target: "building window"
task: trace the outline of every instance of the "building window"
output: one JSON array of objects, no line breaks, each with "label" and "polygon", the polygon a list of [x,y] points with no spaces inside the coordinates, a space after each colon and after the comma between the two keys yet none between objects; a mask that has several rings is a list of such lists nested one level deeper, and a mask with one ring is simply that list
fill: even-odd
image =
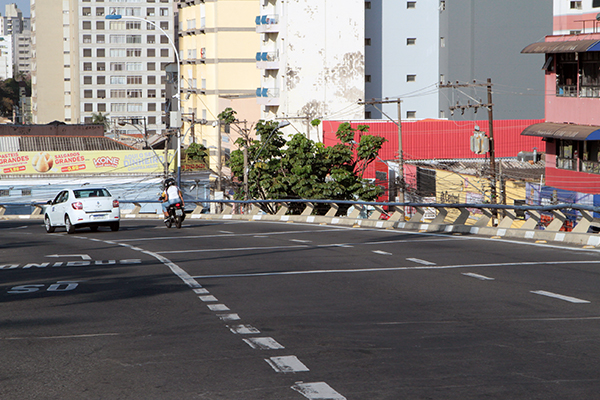
[{"label": "building window", "polygon": [[148,119],[148,124],[152,125],[156,124],[156,117],[154,116],[149,116]]},{"label": "building window", "polygon": [[83,7],[82,10],[82,15],[85,16],[91,16],[91,7]]},{"label": "building window", "polygon": [[110,84],[113,85],[123,85],[127,83],[127,78],[124,76],[111,76],[110,79]]},{"label": "building window", "polygon": [[148,103],[148,107],[147,105],[148,111],[156,111],[156,103]]},{"label": "building window", "polygon": [[105,50],[104,48],[101,48],[97,49],[97,57],[105,57]]},{"label": "building window", "polygon": [[167,36],[163,35],[161,35],[160,39],[160,43],[163,44],[168,44],[169,42],[169,40]]},{"label": "building window", "polygon": [[406,114],[406,118],[408,119],[412,119],[416,118],[416,111],[407,111]]},{"label": "building window", "polygon": [[82,29],[87,30],[91,30],[91,21],[83,21],[82,25]]},{"label": "building window", "polygon": [[407,38],[406,43],[408,45],[416,45],[416,38]]},{"label": "building window", "polygon": [[130,98],[141,98],[142,96],[142,89],[129,89],[127,92],[127,97]]},{"label": "building window", "polygon": [[407,1],[407,9],[415,9],[416,7],[416,1]]},{"label": "building window", "polygon": [[570,9],[581,10],[582,8],[582,1],[570,1]]},{"label": "building window", "polygon": [[127,104],[125,103],[111,103],[111,112],[126,112],[127,108]]},{"label": "building window", "polygon": [[96,29],[99,30],[104,30],[104,26],[105,27],[104,21],[96,21]]},{"label": "building window", "polygon": [[133,49],[126,49],[126,53],[127,57],[141,57],[141,49],[139,48],[135,48]]},{"label": "building window", "polygon": [[371,1],[365,1],[365,9],[371,9]]},{"label": "building window", "polygon": [[153,89],[149,89],[148,92],[148,98],[156,98],[156,90]]},{"label": "building window", "polygon": [[441,48],[445,48],[446,46],[446,41],[445,37],[440,37],[440,46]]},{"label": "building window", "polygon": [[86,71],[92,71],[92,63],[90,62],[86,62],[84,63],[83,64],[83,70]]},{"label": "building window", "polygon": [[365,75],[365,82],[371,82],[371,75]]},{"label": "building window", "polygon": [[106,112],[106,104],[104,103],[99,103],[98,105],[97,103],[97,108],[99,112]]},{"label": "building window", "polygon": [[156,84],[156,76],[152,75],[147,77],[148,84]]},{"label": "building window", "polygon": [[110,94],[112,99],[113,98],[126,98],[127,94],[127,90],[125,89],[111,89]]},{"label": "building window", "polygon": [[84,111],[87,112],[92,112],[93,110],[93,104],[89,103],[85,103],[84,106]]},{"label": "building window", "polygon": [[167,8],[160,8],[160,16],[169,16],[169,9]]},{"label": "building window", "polygon": [[84,98],[92,98],[93,96],[93,91],[91,90],[84,90]]},{"label": "building window", "polygon": [[126,49],[112,48],[111,48],[109,52],[111,58],[127,57]]},{"label": "building window", "polygon": [[106,92],[103,88],[102,90],[97,90],[97,98],[103,99],[106,98]]},{"label": "building window", "polygon": [[104,16],[104,7],[96,7],[96,16]]},{"label": "building window", "polygon": [[154,44],[155,42],[155,35],[147,35],[147,43],[150,44]]},{"label": "building window", "polygon": [[365,46],[371,46],[371,38],[365,38]]},{"label": "building window", "polygon": [[152,7],[148,7],[150,8],[147,8],[146,12],[147,16],[155,16],[155,9]]},{"label": "building window", "polygon": [[136,43],[134,44],[142,43],[141,39],[141,35],[127,35],[126,38],[126,42],[129,44]]},{"label": "building window", "polygon": [[166,31],[167,30],[169,29],[169,22],[167,21],[163,21],[159,23],[160,28],[161,28]]},{"label": "building window", "polygon": [[91,43],[92,41],[91,37],[93,36],[90,35],[83,35],[83,43]]},{"label": "building window", "polygon": [[161,49],[160,51],[161,53],[161,57],[169,57],[169,49]]},{"label": "building window", "polygon": [[96,35],[96,43],[102,44],[105,43],[105,35],[103,34],[98,34],[100,35]]},{"label": "building window", "polygon": [[97,71],[104,71],[106,70],[105,63],[103,62],[98,62],[97,65]]},{"label": "building window", "polygon": [[127,21],[126,24],[126,29],[129,30],[140,30],[141,28],[141,22],[137,21]]},{"label": "building window", "polygon": [[440,3],[440,8],[439,6],[440,11],[445,11],[446,9],[446,2],[445,0],[441,0]]},{"label": "building window", "polygon": [[371,111],[365,111],[365,119],[372,119],[372,115]]},{"label": "building window", "polygon": [[83,80],[84,85],[91,84],[92,84],[92,76],[85,76],[84,75]]},{"label": "building window", "polygon": [[[568,97],[577,97],[578,66],[578,62],[576,58],[576,53],[563,53],[557,54],[556,77],[556,84],[557,96]],[[585,52],[580,54],[586,54]]]},{"label": "building window", "polygon": [[579,54],[579,75],[580,97],[592,97],[596,98],[600,97],[600,56],[595,52],[587,52]]},{"label": "building window", "polygon": [[406,81],[409,82],[415,82],[416,80],[416,74],[410,74],[406,76]]},{"label": "building window", "polygon": [[127,76],[127,84],[134,84],[141,85],[142,83],[142,76]]},{"label": "building window", "polygon": [[143,110],[143,104],[141,103],[131,103],[127,104],[127,111],[130,112],[142,112]]},{"label": "building window", "polygon": [[100,85],[104,85],[106,81],[106,77],[104,76],[98,76],[97,79],[97,84]]},{"label": "building window", "polygon": [[148,62],[147,65],[147,70],[150,71],[155,71],[156,69],[156,64],[153,62]]}]

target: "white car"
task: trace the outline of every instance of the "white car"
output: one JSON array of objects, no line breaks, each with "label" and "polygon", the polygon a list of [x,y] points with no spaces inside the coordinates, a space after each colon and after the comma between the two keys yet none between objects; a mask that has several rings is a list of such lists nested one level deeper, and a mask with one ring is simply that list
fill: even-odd
[{"label": "white car", "polygon": [[82,188],[78,189],[70,189],[61,191],[55,198],[47,203],[44,214],[44,222],[47,233],[53,233],[56,227],[65,227],[68,233],[74,233],[75,229],[81,227],[89,227],[92,231],[96,231],[99,226],[109,226],[112,231],[119,231],[120,221],[120,214],[119,201],[115,199],[107,189],[103,188]]}]

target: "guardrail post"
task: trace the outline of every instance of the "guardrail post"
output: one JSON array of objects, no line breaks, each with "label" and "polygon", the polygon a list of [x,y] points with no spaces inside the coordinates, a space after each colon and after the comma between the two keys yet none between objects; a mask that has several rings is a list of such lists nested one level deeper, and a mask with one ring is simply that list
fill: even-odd
[{"label": "guardrail post", "polygon": [[223,208],[220,214],[223,215],[232,214],[233,208],[231,204],[229,203],[223,203],[222,202]]},{"label": "guardrail post", "polygon": [[287,203],[281,203],[281,205],[279,209],[278,210],[275,215],[278,216],[282,216],[286,215],[287,211],[288,211],[289,207]]},{"label": "guardrail post", "polygon": [[554,218],[546,228],[545,230],[547,231],[556,232],[560,231],[566,219],[566,218],[565,214],[558,210],[551,211],[554,216]]},{"label": "guardrail post", "polygon": [[536,228],[539,223],[541,218],[541,214],[538,211],[532,210],[527,212],[529,215],[529,219],[526,220],[526,221],[521,228],[523,229],[532,230]]},{"label": "guardrail post", "polygon": [[390,206],[390,211],[394,211],[388,220],[394,222],[402,220],[403,221],[405,220],[403,207],[394,206]]},{"label": "guardrail post", "polygon": [[467,221],[470,216],[470,211],[466,208],[459,208],[459,212],[460,212],[459,216],[451,223],[454,225],[465,225]]},{"label": "guardrail post", "polygon": [[34,210],[33,210],[31,215],[41,215],[42,211],[43,211],[43,207],[42,205],[34,204]]},{"label": "guardrail post", "polygon": [[493,216],[493,214],[487,209],[481,209],[482,214],[483,214],[479,219],[473,226],[478,227],[486,227],[489,223]]},{"label": "guardrail post", "polygon": [[260,207],[256,204],[250,204],[251,209],[249,215],[253,216],[256,215],[260,212]]},{"label": "guardrail post", "polygon": [[443,224],[448,213],[448,209],[444,207],[441,207],[437,208],[438,213],[431,223],[432,225],[435,224]]},{"label": "guardrail post", "polygon": [[498,228],[502,228],[507,229],[511,228],[511,227],[513,223],[516,218],[516,213],[512,210],[505,210],[505,216],[500,222],[498,225]]},{"label": "guardrail post", "polygon": [[364,206],[356,204],[354,204],[354,209],[350,215],[349,214],[349,218],[353,219],[357,219],[359,217],[360,213],[364,208]]},{"label": "guardrail post", "polygon": [[133,202],[134,206],[134,208],[131,212],[130,214],[134,215],[138,215],[141,209],[141,205],[142,204]]},{"label": "guardrail post", "polygon": [[422,207],[418,207],[416,206],[414,207],[416,211],[414,215],[412,216],[408,222],[415,223],[420,223],[424,215],[424,210]]},{"label": "guardrail post", "polygon": [[574,233],[587,233],[592,221],[593,221],[593,217],[589,212],[584,210],[580,210],[582,217],[572,231]]},{"label": "guardrail post", "polygon": [[193,203],[197,206],[195,208],[192,212],[192,214],[201,214],[204,208],[204,207],[201,202],[195,202]]},{"label": "guardrail post", "polygon": [[379,206],[374,206],[375,210],[368,218],[370,220],[376,220],[380,219],[380,218],[383,213],[383,209]]},{"label": "guardrail post", "polygon": [[339,209],[339,205],[332,203],[329,210],[328,211],[325,216],[328,217],[335,217]]},{"label": "guardrail post", "polygon": [[4,215],[6,211],[6,207],[2,205],[0,205],[0,215]]},{"label": "guardrail post", "polygon": [[306,206],[305,208],[301,214],[301,216],[310,216],[314,210],[315,207],[313,203],[308,202],[307,204],[306,202]]}]

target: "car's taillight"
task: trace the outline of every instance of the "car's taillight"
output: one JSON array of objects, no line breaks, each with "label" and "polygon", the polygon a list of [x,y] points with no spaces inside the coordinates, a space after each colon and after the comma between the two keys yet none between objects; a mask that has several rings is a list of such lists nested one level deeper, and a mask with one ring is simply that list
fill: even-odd
[{"label": "car's taillight", "polygon": [[113,204],[112,202],[113,208],[118,208],[119,206],[119,201],[117,200],[113,200]]},{"label": "car's taillight", "polygon": [[80,202],[74,202],[71,204],[73,209],[78,210],[82,210],[83,208],[83,204]]}]

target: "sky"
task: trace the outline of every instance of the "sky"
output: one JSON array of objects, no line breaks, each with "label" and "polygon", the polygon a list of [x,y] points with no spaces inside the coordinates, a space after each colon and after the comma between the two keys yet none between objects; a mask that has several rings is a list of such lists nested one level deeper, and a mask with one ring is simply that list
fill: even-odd
[{"label": "sky", "polygon": [[13,3],[17,4],[17,6],[22,12],[24,17],[30,17],[30,0],[0,0],[0,12],[4,17],[5,15],[5,6]]}]

